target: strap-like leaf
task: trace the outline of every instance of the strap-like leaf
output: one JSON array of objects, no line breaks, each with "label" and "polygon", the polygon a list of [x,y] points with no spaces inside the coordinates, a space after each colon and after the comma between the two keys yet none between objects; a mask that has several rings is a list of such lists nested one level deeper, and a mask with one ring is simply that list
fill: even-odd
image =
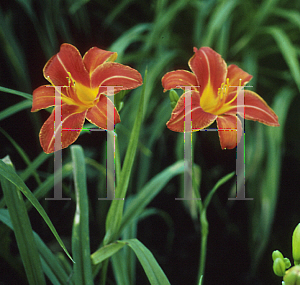
[{"label": "strap-like leaf", "polygon": [[89,218],[88,197],[87,192],[86,177],[85,160],[83,150],[81,146],[77,145],[71,146],[71,151],[73,163],[73,171],[75,187],[76,201],[76,210],[74,218],[72,234],[72,250],[74,261],[74,276],[75,284],[93,284],[93,279],[92,274],[90,254],[89,225]]},{"label": "strap-like leaf", "polygon": [[17,187],[17,189],[21,191],[27,198],[40,214],[52,232],[62,248],[71,260],[73,261],[72,257],[71,256],[68,252],[64,244],[58,234],[50,219],[45,211],[36,198],[25,184],[23,181],[11,167],[7,165],[1,160],[0,161],[0,176],[4,177],[5,178]]},{"label": "strap-like leaf", "polygon": [[[32,228],[30,222],[23,198],[21,194],[18,190],[16,186],[11,183],[3,177],[1,177],[1,183],[6,203],[14,230],[15,235],[21,257],[26,273],[29,284],[33,284],[40,285],[46,284],[36,244],[34,240]],[[3,159],[5,162],[7,167],[13,169],[12,163],[8,157]]]}]

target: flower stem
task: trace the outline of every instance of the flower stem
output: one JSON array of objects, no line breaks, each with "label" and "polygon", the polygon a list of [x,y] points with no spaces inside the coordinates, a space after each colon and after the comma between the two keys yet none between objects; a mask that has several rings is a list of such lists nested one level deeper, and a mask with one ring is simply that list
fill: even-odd
[{"label": "flower stem", "polygon": [[101,274],[100,279],[100,283],[98,284],[102,285],[106,285],[106,281],[107,271],[108,266],[109,258],[108,258],[104,260],[102,264]]},{"label": "flower stem", "polygon": [[[205,208],[200,210],[200,217],[201,235],[201,239],[200,254],[199,271],[198,280],[200,280],[201,276],[203,276],[204,276],[206,259],[207,245],[207,240],[209,229],[208,220],[207,222],[206,214],[206,210]],[[201,284],[203,281],[203,277],[202,277],[202,281]]]}]

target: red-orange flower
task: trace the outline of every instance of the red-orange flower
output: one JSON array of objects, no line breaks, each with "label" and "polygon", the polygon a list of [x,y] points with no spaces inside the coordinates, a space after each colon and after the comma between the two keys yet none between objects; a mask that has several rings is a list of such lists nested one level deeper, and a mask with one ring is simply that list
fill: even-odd
[{"label": "red-orange flower", "polygon": [[[107,121],[110,117],[107,116],[107,109],[114,108],[114,124],[120,123],[120,118],[118,112],[111,101],[107,97],[107,86],[114,86],[114,94],[122,90],[134,89],[142,84],[142,78],[139,72],[127,66],[114,62],[117,57],[117,53],[107,51],[94,47],[87,51],[83,58],[77,49],[73,46],[69,44],[62,44],[59,53],[53,56],[46,64],[43,70],[44,76],[52,85],[47,85],[41,86],[34,90],[33,95],[33,102],[31,111],[34,112],[51,106],[55,106],[55,93],[61,90],[61,123],[59,128],[55,130],[56,134],[61,133],[61,148],[66,148],[77,139],[84,124],[85,118],[100,128],[107,129]],[[54,149],[55,134],[54,131],[55,107],[52,113],[42,127],[39,136],[41,145],[45,153],[51,153],[60,149]]]},{"label": "red-orange flower", "polygon": [[[192,129],[194,131],[205,128],[212,124],[216,120],[217,122],[218,132],[222,149],[231,149],[237,146],[242,134],[242,128],[240,119],[236,115],[237,113],[246,119],[260,122],[270,126],[279,126],[277,115],[259,95],[254,92],[248,90],[244,90],[244,105],[243,112],[239,112],[242,106],[237,106],[238,99],[237,98],[244,85],[251,80],[252,76],[235,65],[227,66],[221,56],[209,47],[203,47],[198,50],[194,48],[195,55],[188,62],[191,72],[184,70],[178,70],[167,73],[162,79],[162,84],[164,88],[164,92],[171,89],[179,88],[185,86],[190,86],[191,100],[191,105]],[[184,132],[185,114],[185,92],[179,99],[172,113],[171,118],[167,123],[167,126],[170,130],[178,132]],[[236,136],[239,132],[239,137]]]}]

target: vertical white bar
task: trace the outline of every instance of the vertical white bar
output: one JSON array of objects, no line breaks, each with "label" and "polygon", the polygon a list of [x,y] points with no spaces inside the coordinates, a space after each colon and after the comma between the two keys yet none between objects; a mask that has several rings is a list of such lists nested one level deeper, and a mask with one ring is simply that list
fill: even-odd
[{"label": "vertical white bar", "polygon": [[105,198],[98,198],[98,200],[124,200],[124,198],[115,198],[115,146],[114,117],[114,108],[115,110],[114,103],[114,87],[116,86],[101,86],[107,88],[107,96],[110,96],[110,101],[111,99],[112,104],[107,104],[107,150],[106,169],[106,173],[107,197]]},{"label": "vertical white bar", "polygon": [[185,111],[184,132],[184,196],[187,200],[191,200],[192,198],[192,164],[192,149],[191,139],[192,127],[191,106],[191,87],[189,86],[185,88]]},{"label": "vertical white bar", "polygon": [[191,86],[179,86],[185,88],[185,108],[184,131],[184,198],[175,198],[175,200],[195,200],[193,197],[192,171],[192,124],[191,107],[192,103],[191,96]]},{"label": "vertical white bar", "polygon": [[238,145],[237,144],[236,155],[236,174],[237,178],[236,185],[237,185],[236,192],[236,198],[228,198],[228,200],[253,200],[253,198],[246,198],[245,195],[245,159],[244,161],[245,155],[245,142],[244,137],[245,133],[244,129],[245,111],[244,91],[244,87],[242,86],[230,86],[232,87],[236,87],[237,89],[238,94],[237,99],[237,113],[241,114],[241,118],[240,119],[242,128],[241,129],[237,128],[237,138],[241,137],[241,139]]},{"label": "vertical white bar", "polygon": [[[61,140],[62,133],[61,106],[61,87],[63,86],[56,86],[55,89],[55,106],[54,129],[54,198],[45,198],[45,200],[71,200],[71,198],[63,198],[62,195],[62,152],[61,147],[62,149]],[[51,88],[53,88],[52,85]]]},{"label": "vertical white bar", "polygon": [[107,86],[107,96],[110,96],[112,103],[113,104],[107,104],[107,173],[106,177],[107,181],[107,199],[112,200],[115,198],[115,166],[114,162],[115,144],[114,123],[114,86]]}]

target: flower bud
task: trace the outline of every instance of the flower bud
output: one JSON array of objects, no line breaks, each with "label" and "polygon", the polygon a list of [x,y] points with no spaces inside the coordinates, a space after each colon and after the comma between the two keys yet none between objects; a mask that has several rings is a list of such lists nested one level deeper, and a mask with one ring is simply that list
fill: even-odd
[{"label": "flower bud", "polygon": [[286,267],[285,268],[285,263],[283,259],[281,258],[276,258],[273,263],[273,270],[276,275],[281,277],[284,276]]},{"label": "flower bud", "polygon": [[300,266],[298,265],[295,266],[286,271],[286,273],[283,279],[285,284],[286,285],[300,285]]},{"label": "flower bud", "polygon": [[272,258],[274,262],[276,258],[279,258],[284,259],[283,255],[282,254],[279,250],[275,250],[274,252],[273,250],[272,257]]},{"label": "flower bud", "polygon": [[287,258],[285,258],[283,259],[285,263],[285,267],[286,269],[290,267],[291,267],[291,263],[289,259]]},{"label": "flower bud", "polygon": [[295,266],[300,264],[300,222],[296,227],[293,233],[292,240],[292,252]]},{"label": "flower bud", "polygon": [[176,105],[179,98],[179,97],[176,91],[172,89],[171,89],[169,93],[169,96],[172,109],[174,109],[174,108]]}]

